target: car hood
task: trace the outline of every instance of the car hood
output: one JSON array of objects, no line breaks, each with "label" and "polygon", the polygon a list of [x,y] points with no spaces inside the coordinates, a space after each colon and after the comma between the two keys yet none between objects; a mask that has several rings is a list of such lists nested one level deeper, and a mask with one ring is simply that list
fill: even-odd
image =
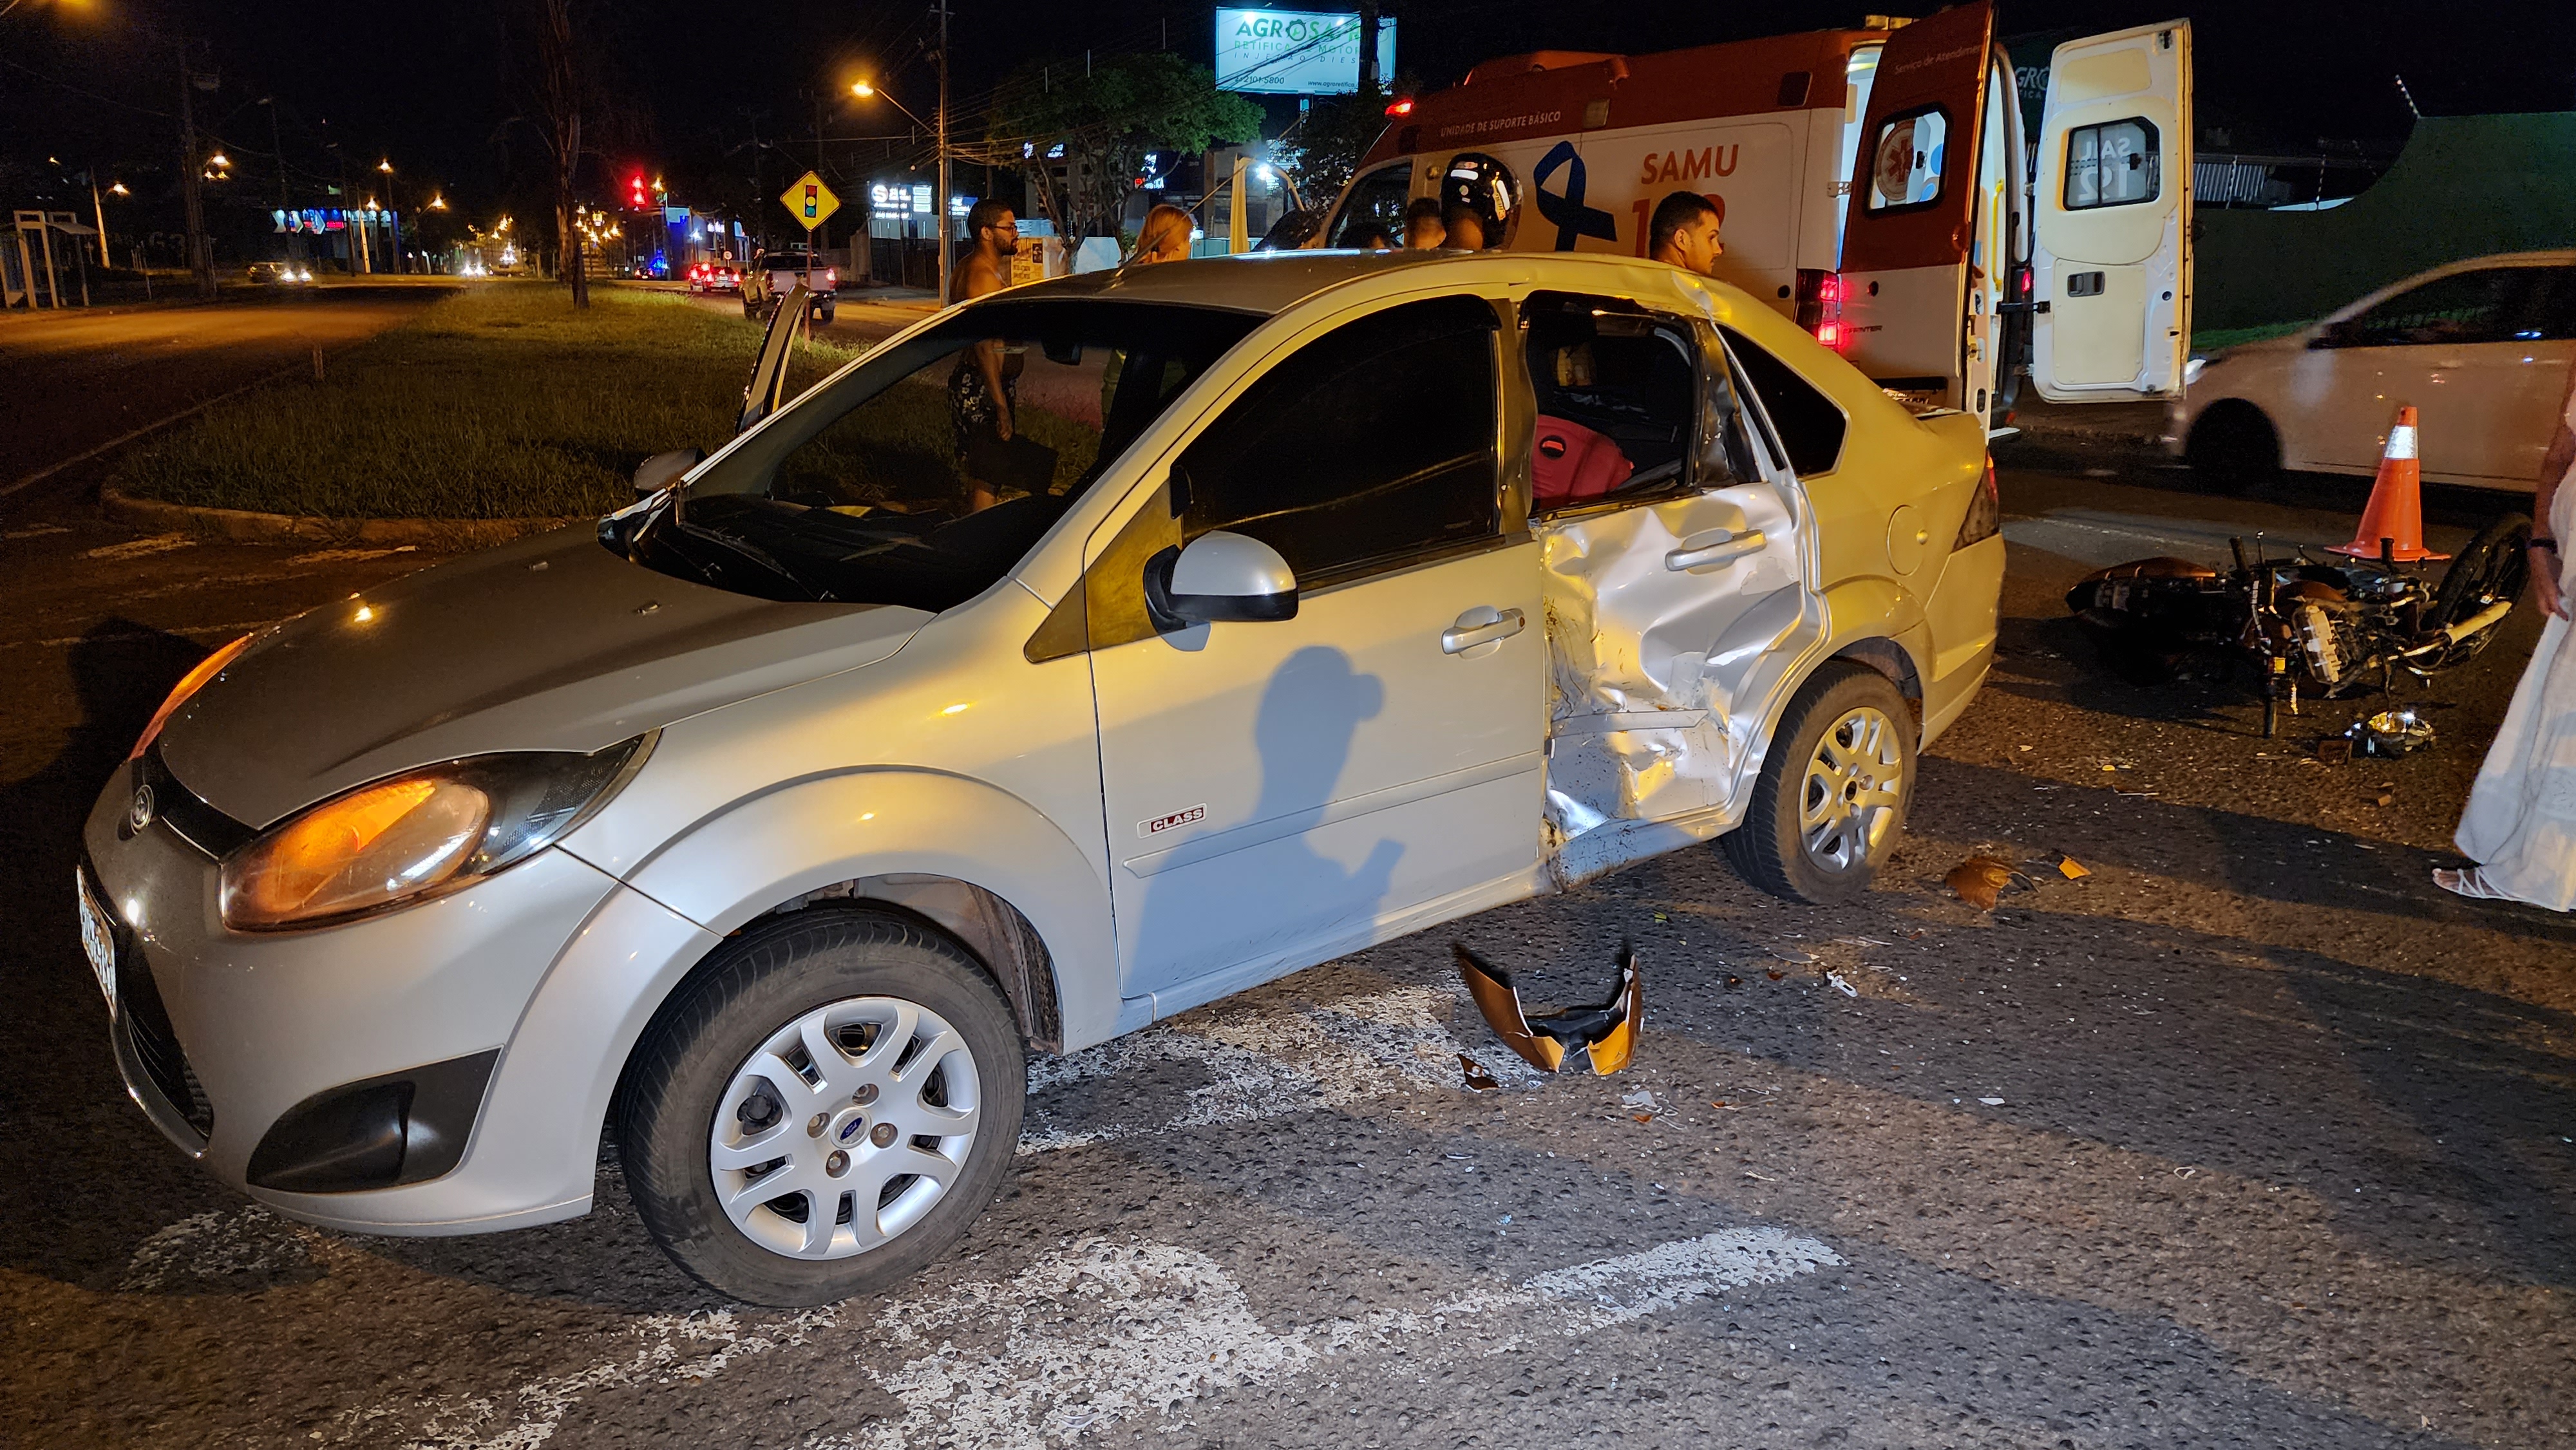
[{"label": "car hood", "polygon": [[886,658],[933,616],[900,607],[767,601],[659,574],[607,551],[588,525],[561,530],[429,569],[302,615],[261,638],[174,714],[159,739],[163,761],[181,784],[233,818],[261,828],[318,799],[405,769],[484,752],[541,750],[594,751],[701,711]]}]

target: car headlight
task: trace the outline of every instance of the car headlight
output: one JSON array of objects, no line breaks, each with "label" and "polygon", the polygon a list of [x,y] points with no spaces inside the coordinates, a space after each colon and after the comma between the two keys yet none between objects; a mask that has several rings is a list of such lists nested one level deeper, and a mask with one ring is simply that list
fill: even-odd
[{"label": "car headlight", "polygon": [[284,820],[228,854],[220,867],[220,907],[224,925],[237,932],[299,929],[338,922],[431,899],[505,869],[564,837],[608,802],[644,763],[657,736],[650,733],[590,755],[565,752],[524,752],[473,757],[406,773],[347,791]]}]

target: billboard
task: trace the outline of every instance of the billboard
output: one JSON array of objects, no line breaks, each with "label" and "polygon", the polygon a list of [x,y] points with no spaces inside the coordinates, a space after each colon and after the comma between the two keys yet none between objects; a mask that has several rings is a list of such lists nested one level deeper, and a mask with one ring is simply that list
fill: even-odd
[{"label": "billboard", "polygon": [[[1215,12],[1215,69],[1218,88],[1237,92],[1312,95],[1348,94],[1357,90],[1359,74],[1359,16],[1355,13],[1219,8]],[[1378,69],[1382,85],[1393,78],[1395,63],[1395,21],[1381,18],[1378,33]]]}]

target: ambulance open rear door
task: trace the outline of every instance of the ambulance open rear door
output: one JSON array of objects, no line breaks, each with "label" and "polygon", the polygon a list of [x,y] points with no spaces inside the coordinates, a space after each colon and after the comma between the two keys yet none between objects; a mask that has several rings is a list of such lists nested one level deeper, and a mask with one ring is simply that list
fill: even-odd
[{"label": "ambulance open rear door", "polygon": [[1991,5],[1982,0],[1940,12],[1895,31],[1879,54],[1857,143],[1839,267],[1843,328],[1839,342],[1846,356],[1883,387],[1922,407],[1945,406],[1971,410],[1987,407],[1997,350],[1981,300],[1987,278],[1977,274],[1981,164],[1999,108],[1987,103],[1994,58]]},{"label": "ambulance open rear door", "polygon": [[2181,396],[2190,334],[2192,175],[2191,31],[2179,20],[2067,42],[2055,48],[2049,72],[2033,182],[2032,383],[2043,397],[2059,403],[2129,401]]}]

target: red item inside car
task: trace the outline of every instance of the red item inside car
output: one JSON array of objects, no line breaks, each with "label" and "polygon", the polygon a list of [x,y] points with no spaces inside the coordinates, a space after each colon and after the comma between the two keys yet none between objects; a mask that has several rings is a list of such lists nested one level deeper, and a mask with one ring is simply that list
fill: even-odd
[{"label": "red item inside car", "polygon": [[1534,506],[1542,509],[1604,496],[1621,486],[1634,471],[1634,466],[1610,437],[1568,420],[1543,415],[1538,418],[1533,462]]}]

